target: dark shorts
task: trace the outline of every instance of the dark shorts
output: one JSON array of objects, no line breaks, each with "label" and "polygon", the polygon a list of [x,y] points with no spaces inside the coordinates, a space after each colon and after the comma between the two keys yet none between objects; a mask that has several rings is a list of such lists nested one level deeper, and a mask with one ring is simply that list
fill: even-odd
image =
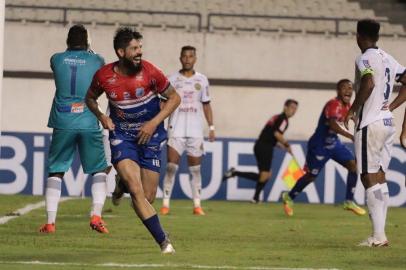
[{"label": "dark shorts", "polygon": [[307,151],[306,160],[305,170],[313,176],[317,176],[320,172],[323,167],[324,167],[328,160],[332,159],[344,167],[350,160],[355,160],[353,153],[343,144],[339,140],[334,145],[330,146],[320,145],[313,145],[309,142]]},{"label": "dark shorts", "polygon": [[257,165],[260,172],[263,171],[270,171],[272,166],[273,151],[274,147],[272,144],[266,143],[262,143],[257,141],[254,146],[254,153],[257,161]]},{"label": "dark shorts", "polygon": [[116,164],[120,161],[126,159],[132,160],[138,164],[141,168],[150,170],[156,172],[160,173],[161,163],[161,157],[162,147],[160,142],[153,141],[146,145],[139,145],[135,139],[131,138],[125,138],[122,136],[116,136],[112,133],[110,133],[111,160],[112,164]]}]

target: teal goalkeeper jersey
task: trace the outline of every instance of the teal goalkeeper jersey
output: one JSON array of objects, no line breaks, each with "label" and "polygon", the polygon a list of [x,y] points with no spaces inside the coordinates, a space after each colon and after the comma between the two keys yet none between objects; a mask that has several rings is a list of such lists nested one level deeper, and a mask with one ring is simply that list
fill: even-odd
[{"label": "teal goalkeeper jersey", "polygon": [[104,65],[104,59],[100,56],[90,51],[84,50],[67,50],[64,52],[54,54],[51,58],[51,68],[53,72],[55,82],[56,90],[48,122],[48,127],[60,129],[99,129],[98,120],[94,115],[87,107],[85,103],[85,97],[88,89],[92,81],[93,76],[98,69]]}]

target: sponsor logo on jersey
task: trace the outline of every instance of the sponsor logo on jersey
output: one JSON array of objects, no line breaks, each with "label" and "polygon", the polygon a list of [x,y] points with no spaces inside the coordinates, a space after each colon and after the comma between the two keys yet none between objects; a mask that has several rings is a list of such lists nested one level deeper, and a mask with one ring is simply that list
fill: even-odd
[{"label": "sponsor logo on jersey", "polygon": [[136,88],[135,92],[135,96],[138,98],[143,96],[145,92],[144,88],[140,87],[141,88]]},{"label": "sponsor logo on jersey", "polygon": [[115,92],[111,92],[110,91],[109,96],[113,99],[117,98],[117,94]]},{"label": "sponsor logo on jersey", "polygon": [[84,65],[86,64],[86,60],[82,59],[64,58],[66,59],[63,60],[64,64],[73,65]]},{"label": "sponsor logo on jersey", "polygon": [[195,85],[194,86],[197,91],[201,90],[202,87],[200,83],[195,83]]},{"label": "sponsor logo on jersey", "polygon": [[115,146],[120,144],[124,141],[118,139],[114,139],[110,141],[111,145]]},{"label": "sponsor logo on jersey", "polygon": [[83,113],[84,109],[84,103],[72,103],[71,106],[71,113]]},{"label": "sponsor logo on jersey", "polygon": [[126,100],[130,99],[131,97],[130,93],[128,92],[123,92],[123,99]]}]

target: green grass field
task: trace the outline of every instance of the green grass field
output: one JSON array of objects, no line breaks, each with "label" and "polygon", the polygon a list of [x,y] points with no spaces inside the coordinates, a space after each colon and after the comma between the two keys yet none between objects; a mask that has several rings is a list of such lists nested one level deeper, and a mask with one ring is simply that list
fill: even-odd
[{"label": "green grass field", "polygon": [[[263,269],[323,269],[406,269],[406,211],[402,208],[390,208],[388,217],[387,232],[391,247],[385,248],[362,248],[355,245],[360,241],[367,237],[370,232],[370,223],[367,216],[360,217],[343,210],[340,206],[295,204],[295,217],[287,218],[284,214],[280,203],[254,205],[244,202],[207,201],[204,205],[207,215],[203,217],[192,216],[191,201],[185,200],[172,201],[171,215],[160,217],[165,229],[169,232],[177,253],[172,256],[162,256],[160,250],[139,220],[135,216],[126,199],[121,206],[115,207],[108,201],[105,207],[104,219],[108,223],[109,235],[101,235],[91,230],[88,225],[89,199],[74,199],[60,204],[57,222],[57,233],[52,235],[43,235],[36,232],[45,219],[45,208],[40,208],[0,226],[0,269],[87,269]],[[0,216],[3,216],[29,203],[42,201],[43,197],[1,195],[0,200]],[[154,207],[159,208],[161,202],[157,201]]]}]

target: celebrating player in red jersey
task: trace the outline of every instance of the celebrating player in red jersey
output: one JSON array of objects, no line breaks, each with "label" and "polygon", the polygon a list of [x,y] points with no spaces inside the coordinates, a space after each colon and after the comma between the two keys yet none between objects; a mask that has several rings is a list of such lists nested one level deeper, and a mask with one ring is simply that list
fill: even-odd
[{"label": "celebrating player in red jersey", "polygon": [[[162,253],[174,253],[175,251],[166,234],[161,227],[156,211],[149,202],[155,195],[159,180],[161,145],[166,138],[166,132],[163,125],[163,120],[169,116],[180,103],[180,98],[163,73],[159,69],[149,62],[141,59],[142,53],[142,35],[138,32],[134,31],[129,28],[119,28],[114,38],[114,49],[120,61],[105,65],[95,75],[86,97],[86,103],[89,108],[97,117],[104,127],[110,131],[109,137],[112,155],[112,161],[119,175],[130,194],[135,212],[147,228],[161,248]],[[104,92],[109,100],[110,116],[105,115],[99,108],[97,99]],[[158,94],[167,98],[166,104],[160,110]]]},{"label": "celebrating player in red jersey", "polygon": [[353,91],[353,85],[351,81],[347,79],[343,79],[338,81],[336,86],[337,96],[326,103],[320,116],[316,130],[309,140],[308,145],[305,168],[306,174],[300,178],[290,192],[283,192],[282,199],[284,203],[284,211],[289,216],[293,216],[293,200],[311,183],[316,180],[317,176],[328,161],[332,159],[343,166],[348,170],[346,195],[346,199],[344,203],[344,209],[353,211],[356,215],[363,215],[367,212],[355,203],[354,198],[354,194],[357,181],[356,165],[355,158],[351,151],[342,143],[337,134],[339,134],[353,141],[353,135],[340,126],[348,112]]}]

